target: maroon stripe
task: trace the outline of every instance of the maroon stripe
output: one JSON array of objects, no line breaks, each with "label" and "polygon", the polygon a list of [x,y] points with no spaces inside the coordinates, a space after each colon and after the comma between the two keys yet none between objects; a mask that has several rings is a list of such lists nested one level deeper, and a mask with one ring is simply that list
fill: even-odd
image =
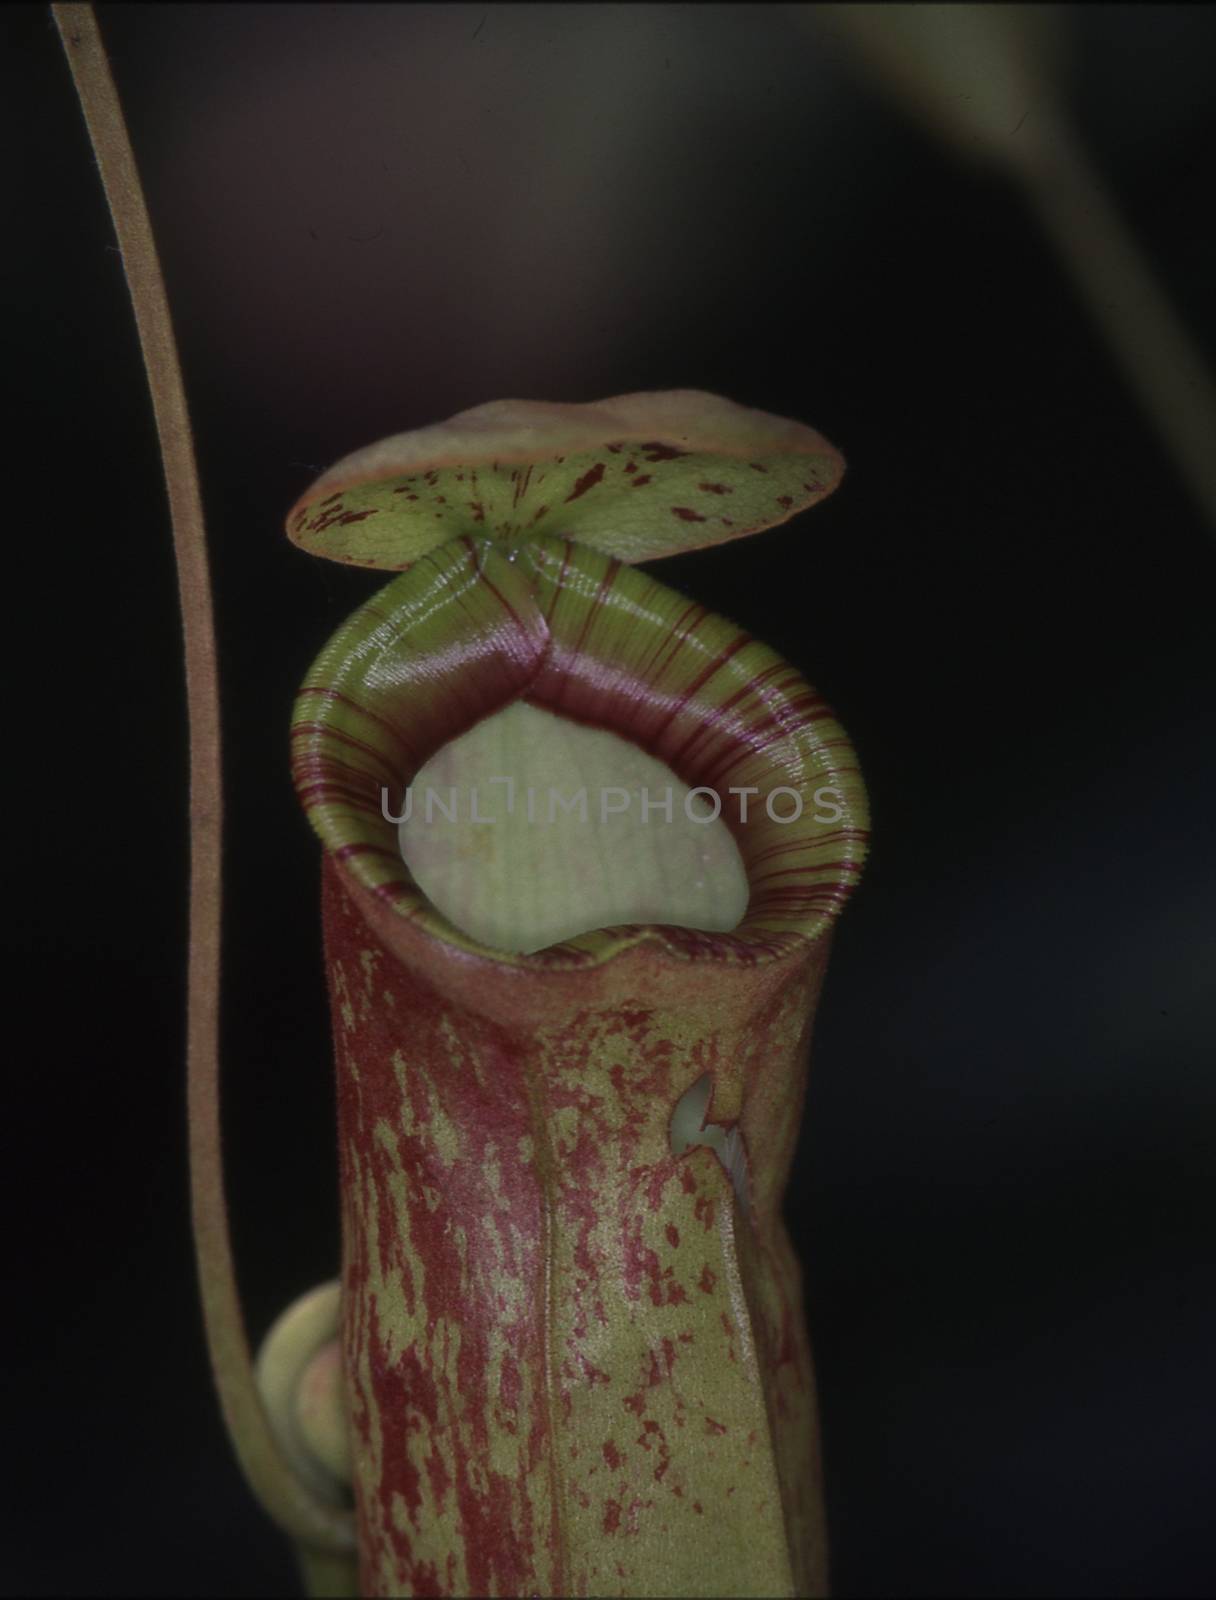
[{"label": "maroon stripe", "polygon": [[345,860],[351,857],[375,854],[393,860],[401,865],[401,858],[398,852],[371,842],[353,842],[333,848],[329,851],[336,859]]},{"label": "maroon stripe", "polygon": [[394,778],[398,776],[396,767],[383,752],[331,724],[315,722],[294,724],[290,735],[293,740],[301,736],[335,741],[358,751],[381,765],[387,775]]},{"label": "maroon stripe", "polygon": [[380,715],[353,698],[337,690],[320,686],[305,685],[298,691],[297,700],[305,695],[314,695],[343,704],[355,710],[385,730],[390,736],[394,744],[409,758],[411,753],[400,730]]}]

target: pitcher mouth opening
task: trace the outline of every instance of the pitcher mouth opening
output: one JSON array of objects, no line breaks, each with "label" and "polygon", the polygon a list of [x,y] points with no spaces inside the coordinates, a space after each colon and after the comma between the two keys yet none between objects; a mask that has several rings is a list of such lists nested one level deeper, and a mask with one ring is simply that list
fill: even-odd
[{"label": "pitcher mouth opening", "polygon": [[[788,663],[739,628],[637,570],[571,540],[539,536],[513,549],[465,536],[426,555],[351,616],[328,642],[299,691],[292,722],[292,780],[311,824],[340,871],[442,944],[498,963],[538,970],[594,966],[642,943],[679,959],[750,965],[775,960],[821,935],[839,913],[858,876],[868,835],[866,798],[855,753],[827,704]],[[454,926],[423,894],[401,855],[395,823],[384,815],[382,790],[398,796],[437,751],[479,722],[517,701],[619,735],[663,763],[683,784],[717,796],[747,873],[748,903],[741,923],[727,933],[650,922],[599,928],[526,955],[478,942]]]}]

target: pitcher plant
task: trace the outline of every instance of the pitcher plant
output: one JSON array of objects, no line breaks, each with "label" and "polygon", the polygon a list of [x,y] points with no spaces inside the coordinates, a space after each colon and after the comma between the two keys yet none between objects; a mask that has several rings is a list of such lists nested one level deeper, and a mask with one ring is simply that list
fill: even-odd
[{"label": "pitcher plant", "polygon": [[866,797],[850,743],[821,696],[769,648],[635,565],[756,532],[805,511],[840,482],[841,455],[811,428],[693,390],[629,394],[589,405],[498,401],[358,451],[325,474],[288,515],[289,537],[308,553],[397,574],[332,635],[300,688],[291,725],[292,770],[301,806],[322,844],[322,914],[337,1068],[342,1252],[340,1279],[303,1298],[271,1329],[253,1373],[233,1284],[219,1161],[214,1015],[218,976],[218,748],[206,573],[189,443],[170,424],[184,407],[150,232],[89,7],[56,8],[127,258],[171,485],[187,633],[194,767],[190,1051],[193,1184],[204,1310],[224,1410],[253,1489],[299,1547],[311,1592],[376,1595],[824,1594],[828,1583],[814,1384],[796,1261],[780,1213],[802,1107],[811,1027],[836,919],[857,878],[867,835]]}]

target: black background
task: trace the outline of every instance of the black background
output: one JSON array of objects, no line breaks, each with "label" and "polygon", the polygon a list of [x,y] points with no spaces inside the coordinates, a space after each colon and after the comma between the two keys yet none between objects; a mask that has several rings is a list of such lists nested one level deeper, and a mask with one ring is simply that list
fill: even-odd
[{"label": "black background", "polygon": [[[1179,1595],[1212,1593],[1214,1132],[1213,535],[1179,484],[1024,204],[1002,178],[959,161],[882,97],[838,46],[774,7],[118,6],[100,8],[164,258],[192,404],[213,547],[227,732],[226,1117],[237,1244],[252,1331],[337,1265],[331,1070],[316,907],[318,853],[287,780],[286,729],[293,691],[323,640],[380,579],[307,559],[280,535],[283,511],[318,470],[351,448],[494,397],[586,400],[637,388],[700,387],[813,423],[843,448],[851,471],[831,501],[760,539],[666,562],[661,576],[767,639],[827,694],[856,742],[872,794],[874,853],[840,928],[817,1027],[806,1121],[789,1200],[820,1373],[837,1594]],[[208,1386],[187,1229],[182,1068],[186,745],[175,586],[159,463],[119,259],[56,32],[42,7],[3,10],[4,309],[16,409],[7,427],[5,953],[7,1020],[4,1592],[273,1595],[295,1586],[289,1551],[242,1487]],[[1202,349],[1215,359],[1216,14],[1209,8],[1095,6],[1070,12],[1069,96],[1079,127]]]}]

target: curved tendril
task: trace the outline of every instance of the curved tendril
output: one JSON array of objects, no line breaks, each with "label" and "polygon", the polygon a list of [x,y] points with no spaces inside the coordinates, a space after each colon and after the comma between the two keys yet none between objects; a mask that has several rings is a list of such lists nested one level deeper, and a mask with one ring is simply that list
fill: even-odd
[{"label": "curved tendril", "polygon": [[121,249],[153,405],[169,498],[183,625],[190,741],[190,811],[191,863],[187,1021],[187,1061],[192,1212],[202,1300],[211,1361],[228,1430],[248,1482],[271,1517],[292,1537],[313,1550],[344,1552],[354,1547],[353,1519],[315,1496],[293,1472],[277,1445],[257,1391],[234,1272],[222,1178],[219,1116],[218,1009],[220,982],[221,841],[222,823],[219,694],[205,530],[189,418],[163,279],[133,153],[92,5],[58,4],[52,7],[80,100]]}]

